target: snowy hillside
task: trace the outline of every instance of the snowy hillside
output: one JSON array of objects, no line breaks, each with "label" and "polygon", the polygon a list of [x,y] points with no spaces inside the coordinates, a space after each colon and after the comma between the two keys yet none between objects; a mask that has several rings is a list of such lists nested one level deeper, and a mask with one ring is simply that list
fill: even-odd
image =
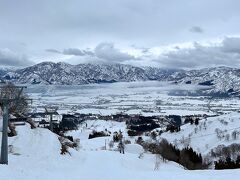
[{"label": "snowy hillside", "polygon": [[214,150],[217,146],[221,145],[228,146],[235,143],[240,143],[240,113],[231,113],[215,117],[211,117],[204,119],[200,121],[199,125],[191,124],[189,123],[185,125],[181,126],[181,131],[177,133],[173,133],[167,132],[162,134],[160,138],[166,138],[170,142],[177,146],[177,147],[181,148],[189,146],[193,148],[196,151],[206,156],[210,155],[211,150]]},{"label": "snowy hillside", "polygon": [[[138,158],[139,154],[135,151],[135,147],[130,148],[132,151],[123,155],[118,153],[118,152],[106,150],[100,150],[101,139],[88,140],[91,141],[92,149],[86,149],[87,143],[83,143],[81,149],[78,151],[74,150],[70,150],[71,155],[60,155],[60,144],[56,135],[52,134],[49,130],[36,128],[32,130],[27,126],[17,128],[18,135],[16,137],[10,138],[10,143],[11,148],[9,158],[9,166],[0,166],[0,179],[9,180],[21,179],[25,180],[40,179],[38,180],[46,179],[44,180],[57,179],[62,180],[68,178],[73,180],[84,179],[94,180],[100,177],[104,179],[119,179],[120,176],[126,179],[140,179],[149,177],[153,179],[155,175],[153,171],[154,165],[153,161],[155,156],[148,155],[143,159]],[[180,173],[184,170],[175,163],[169,163],[160,169],[166,169],[170,168]]]},{"label": "snowy hillside", "polygon": [[[17,127],[18,136],[8,138],[10,147],[9,152],[9,166],[0,165],[0,179],[9,180],[21,179],[26,180],[30,180],[34,179],[39,180],[46,179],[44,180],[57,179],[62,180],[67,178],[72,180],[85,179],[91,180],[102,179],[129,179],[134,180],[147,179],[151,180],[156,179],[164,179],[168,180],[175,179],[201,179],[222,180],[230,177],[237,178],[240,174],[240,170],[227,170],[221,171],[207,170],[191,171],[185,170],[179,165],[173,162],[164,162],[159,159],[159,166],[156,170],[156,156],[148,152],[144,152],[142,147],[135,143],[136,137],[132,138],[127,136],[126,130],[126,126],[124,122],[117,122],[96,120],[86,121],[87,125],[83,124],[77,131],[68,132],[67,135],[71,135],[75,138],[80,138],[80,150],[69,149],[70,154],[60,155],[60,150],[61,146],[57,136],[48,130],[40,128],[34,129],[30,129],[29,125]],[[183,136],[188,137],[190,133],[191,140],[189,143],[192,147],[207,156],[210,150],[221,144],[228,145],[232,143],[239,143],[239,138],[226,140],[226,134],[230,133],[240,126],[239,121],[240,116],[239,113],[232,113],[221,116],[207,119],[201,121],[197,128],[193,125],[188,124],[183,126],[181,131],[177,133],[163,133],[160,138],[165,138],[174,143],[175,138],[180,141]],[[130,140],[131,144],[126,145],[126,150],[125,154],[120,154],[117,150],[116,143],[113,147],[109,147],[108,143],[112,139],[112,135],[100,138],[88,139],[88,135],[94,130],[100,131],[106,129],[111,132],[122,130],[125,140]],[[217,127],[224,132],[225,138],[221,139],[217,138],[215,130]],[[179,147],[184,146],[180,142]]]}]

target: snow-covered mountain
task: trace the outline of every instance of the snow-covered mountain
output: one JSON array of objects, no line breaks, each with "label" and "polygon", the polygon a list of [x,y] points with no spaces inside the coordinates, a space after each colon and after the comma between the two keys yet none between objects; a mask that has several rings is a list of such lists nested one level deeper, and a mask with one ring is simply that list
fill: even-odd
[{"label": "snow-covered mountain", "polygon": [[167,81],[171,81],[182,84],[197,84],[211,87],[210,92],[216,92],[227,93],[232,91],[236,92],[240,90],[240,69],[225,67],[208,68],[197,70],[192,70],[188,71],[184,70],[170,70],[152,67],[138,67],[120,64],[86,64],[72,65],[64,63],[43,62],[26,68],[8,72],[6,70],[0,71],[0,75],[3,79],[12,81],[16,83],[43,84],[73,85],[94,83],[113,82],[119,82],[142,81],[150,80]]},{"label": "snow-covered mountain", "polygon": [[182,71],[175,72],[175,73],[169,76],[167,80],[174,81],[179,82],[177,83],[194,84],[203,85],[207,86],[212,87],[210,91],[212,92],[231,93],[235,93],[239,91],[240,89],[240,69],[227,67],[217,67],[215,68],[207,68],[198,70]]},{"label": "snow-covered mountain", "polygon": [[39,64],[15,71],[14,73],[8,73],[4,75],[5,79],[11,80],[18,83],[33,83],[56,84],[86,84],[90,83],[113,82],[122,82],[137,81],[156,80],[163,79],[168,75],[170,71],[162,70],[155,68],[145,68],[136,67],[128,65],[116,64],[86,64],[72,65],[65,63],[44,62]]},{"label": "snow-covered mountain", "polygon": [[7,73],[11,72],[13,68],[7,67],[3,66],[5,67],[0,67],[0,77],[6,74]]}]

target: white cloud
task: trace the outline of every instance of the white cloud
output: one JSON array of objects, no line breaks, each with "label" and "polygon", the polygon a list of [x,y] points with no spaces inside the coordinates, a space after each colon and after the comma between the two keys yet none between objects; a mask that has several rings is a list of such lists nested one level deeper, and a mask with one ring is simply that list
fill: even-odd
[{"label": "white cloud", "polygon": [[64,49],[63,52],[63,54],[68,55],[82,56],[86,55],[82,52],[83,51],[77,48],[67,48],[69,49]]},{"label": "white cloud", "polygon": [[217,44],[209,46],[203,45],[198,43],[194,43],[192,48],[188,48],[178,49],[174,51],[170,51],[164,54],[162,54],[156,58],[149,61],[152,61],[156,63],[161,67],[168,68],[179,68],[188,69],[208,67],[221,66],[227,66],[238,67],[240,64],[240,38],[236,37],[235,38],[231,38],[225,37],[220,44]]},{"label": "white cloud", "polygon": [[97,45],[94,51],[95,52],[95,56],[101,59],[112,62],[123,62],[123,61],[135,59],[134,56],[130,55],[131,54],[125,53],[123,52],[118,49],[115,48],[113,43],[102,43],[98,45]]},{"label": "white cloud", "polygon": [[[196,42],[192,43],[188,42],[156,47],[152,48],[147,48],[132,46],[128,48],[120,49],[116,48],[113,43],[101,43],[91,50],[81,50],[76,48],[66,49],[63,51],[62,55],[73,55],[63,60],[66,62],[75,64],[82,63],[94,62],[103,63],[120,63],[129,64],[137,66],[150,66],[173,69],[192,69],[208,67],[223,66],[229,66],[236,67],[240,65],[240,37],[226,37],[220,40],[218,39],[214,39],[211,41],[206,41]],[[142,49],[147,49],[147,51],[142,51]]]},{"label": "white cloud", "polygon": [[[101,61],[126,63],[130,61],[138,65],[137,61],[145,62],[146,66],[155,59],[158,63],[162,57],[157,58],[156,56],[169,51],[169,57],[164,58],[175,59],[176,56],[187,58],[182,51],[182,46],[175,46],[174,50],[170,50],[165,46],[178,43],[200,41],[219,37],[239,34],[240,22],[239,24],[240,13],[239,9],[240,1],[236,0],[203,0],[199,1],[185,0],[180,1],[178,0],[165,1],[161,0],[125,0],[103,1],[95,0],[87,1],[81,0],[69,1],[67,4],[65,0],[50,0],[33,1],[29,0],[15,1],[0,1],[0,49],[4,48],[8,48],[16,52],[15,59],[22,59],[22,64],[28,64],[22,54],[27,54],[32,61],[39,62],[45,60],[57,61],[75,56],[74,59],[97,59]],[[238,54],[239,49],[233,49],[229,44],[239,43],[228,39],[220,51],[231,53],[226,56],[232,56],[233,51]],[[138,51],[133,50],[125,51],[132,44],[143,48]],[[26,47],[14,48],[20,42],[26,44]],[[110,43],[106,43],[98,44],[101,42],[113,42],[117,44],[119,49]],[[2,58],[1,62],[8,65],[8,62]],[[52,46],[55,49],[44,50]],[[85,47],[93,48],[89,51]],[[191,51],[186,47],[184,51]],[[198,53],[192,50],[190,53]],[[173,66],[175,64],[171,63],[169,65]],[[183,67],[191,63],[184,65],[182,62]],[[154,50],[153,47],[159,47]],[[99,45],[94,49],[97,44]]]},{"label": "white cloud", "polygon": [[27,66],[33,64],[33,62],[32,62],[28,59],[26,55],[14,53],[14,52],[8,49],[0,49],[0,65],[7,66],[19,66],[19,67],[23,66]]},{"label": "white cloud", "polygon": [[238,37],[228,37],[224,39],[222,43],[223,43],[222,47],[223,51],[231,53],[239,53],[240,55],[240,38]]}]

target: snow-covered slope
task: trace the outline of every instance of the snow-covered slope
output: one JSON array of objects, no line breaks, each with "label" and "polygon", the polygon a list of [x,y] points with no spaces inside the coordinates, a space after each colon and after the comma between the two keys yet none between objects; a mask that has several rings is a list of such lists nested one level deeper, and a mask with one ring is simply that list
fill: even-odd
[{"label": "snow-covered slope", "polygon": [[[82,144],[82,148],[78,151],[70,149],[70,154],[60,155],[60,149],[61,147],[59,142],[57,136],[46,129],[36,128],[38,129],[32,129],[28,126],[17,127],[18,136],[9,138],[10,151],[9,156],[9,166],[0,165],[0,179],[7,180],[14,180],[18,179],[25,180],[43,180],[41,179],[49,180],[56,179],[60,180],[69,179],[73,180],[84,179],[92,180],[101,179],[120,179],[120,177],[127,179],[138,179],[150,177],[151,179],[154,178],[153,168],[154,168],[154,155],[146,155],[146,157],[142,159],[138,158],[139,154],[135,150],[135,149],[139,150],[139,145],[135,145],[129,146],[129,154],[127,150],[125,155],[119,153],[115,151],[103,150],[99,149],[102,145],[102,139],[97,138],[88,141],[93,141],[93,149],[83,148],[87,146],[86,142]],[[174,163],[169,163],[159,169],[166,169],[170,168],[178,173],[184,170],[178,165]]]},{"label": "snow-covered slope", "polygon": [[[228,146],[235,143],[240,144],[240,113],[236,112],[231,113],[222,115],[221,116],[211,117],[201,120],[198,125],[192,124],[186,124],[181,127],[181,131],[173,133],[168,132],[161,134],[161,138],[166,138],[167,140],[181,149],[181,148],[189,146],[199,153],[203,154],[203,157],[209,157],[212,161],[215,157],[211,157],[211,151],[216,149],[219,145]],[[236,158],[237,154],[235,154],[236,156],[232,158]]]},{"label": "snow-covered slope", "polygon": [[[61,146],[56,135],[45,129],[38,128],[33,130],[28,126],[21,126],[17,127],[18,136],[9,138],[10,151],[9,154],[9,165],[0,165],[0,179],[7,180],[14,180],[18,179],[25,180],[49,180],[56,179],[60,180],[69,179],[74,180],[85,179],[92,180],[103,179],[108,180],[112,179],[116,180],[121,179],[137,180],[146,179],[151,180],[158,179],[171,180],[179,179],[196,180],[201,179],[222,180],[229,178],[238,179],[240,172],[239,170],[229,170],[217,171],[211,170],[191,171],[185,170],[178,164],[171,162],[165,162],[159,161],[159,168],[156,169],[156,156],[149,153],[144,153],[141,157],[139,156],[143,151],[142,147],[134,143],[135,139],[126,136],[126,127],[124,123],[119,122],[103,121],[97,120],[95,121],[87,121],[87,128],[84,124],[79,130],[69,132],[68,135],[72,135],[75,138],[81,138],[79,151],[70,148],[70,154],[60,155],[60,150]],[[180,139],[182,135],[187,136],[192,133],[190,145],[196,149],[207,154],[210,149],[222,143],[227,144],[235,142],[239,142],[239,140],[234,141],[218,140],[214,135],[207,137],[207,135],[215,132],[215,128],[223,129],[231,129],[239,127],[239,113],[232,113],[220,117],[210,118],[206,120],[206,129],[204,129],[204,120],[200,124],[196,133],[194,133],[194,125],[184,125],[179,133],[165,133],[161,135],[170,141],[176,139]],[[100,138],[88,139],[88,134],[94,129],[99,131],[107,128],[111,132],[122,130],[126,139],[130,139],[133,143],[126,146],[126,153],[122,154],[107,146],[106,150],[102,148],[107,140],[111,139],[113,135]],[[206,142],[209,146],[207,152],[205,148]],[[200,131],[200,125],[203,127]],[[221,121],[222,119],[228,123]]]}]

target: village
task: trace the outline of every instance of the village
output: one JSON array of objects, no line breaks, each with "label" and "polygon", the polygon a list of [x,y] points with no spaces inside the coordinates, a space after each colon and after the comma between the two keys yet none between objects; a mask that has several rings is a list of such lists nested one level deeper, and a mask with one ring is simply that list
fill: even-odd
[{"label": "village", "polygon": [[32,126],[43,128],[47,128],[52,131],[58,134],[61,132],[64,132],[73,130],[77,130],[79,126],[85,125],[85,121],[90,120],[94,121],[99,120],[112,121],[121,122],[125,122],[128,126],[130,130],[135,130],[137,134],[152,130],[160,127],[165,128],[165,132],[169,130],[174,131],[178,129],[182,125],[187,123],[192,122],[198,121],[202,119],[206,119],[208,117],[214,117],[206,114],[180,116],[178,115],[162,115],[146,116],[139,114],[129,114],[121,113],[109,115],[93,114],[89,113],[87,114],[75,113],[63,114],[59,114],[56,107],[48,107],[43,110],[39,112],[30,113],[25,117],[11,117],[9,120],[9,127],[15,126],[19,126],[24,125],[27,123],[31,123]]}]

